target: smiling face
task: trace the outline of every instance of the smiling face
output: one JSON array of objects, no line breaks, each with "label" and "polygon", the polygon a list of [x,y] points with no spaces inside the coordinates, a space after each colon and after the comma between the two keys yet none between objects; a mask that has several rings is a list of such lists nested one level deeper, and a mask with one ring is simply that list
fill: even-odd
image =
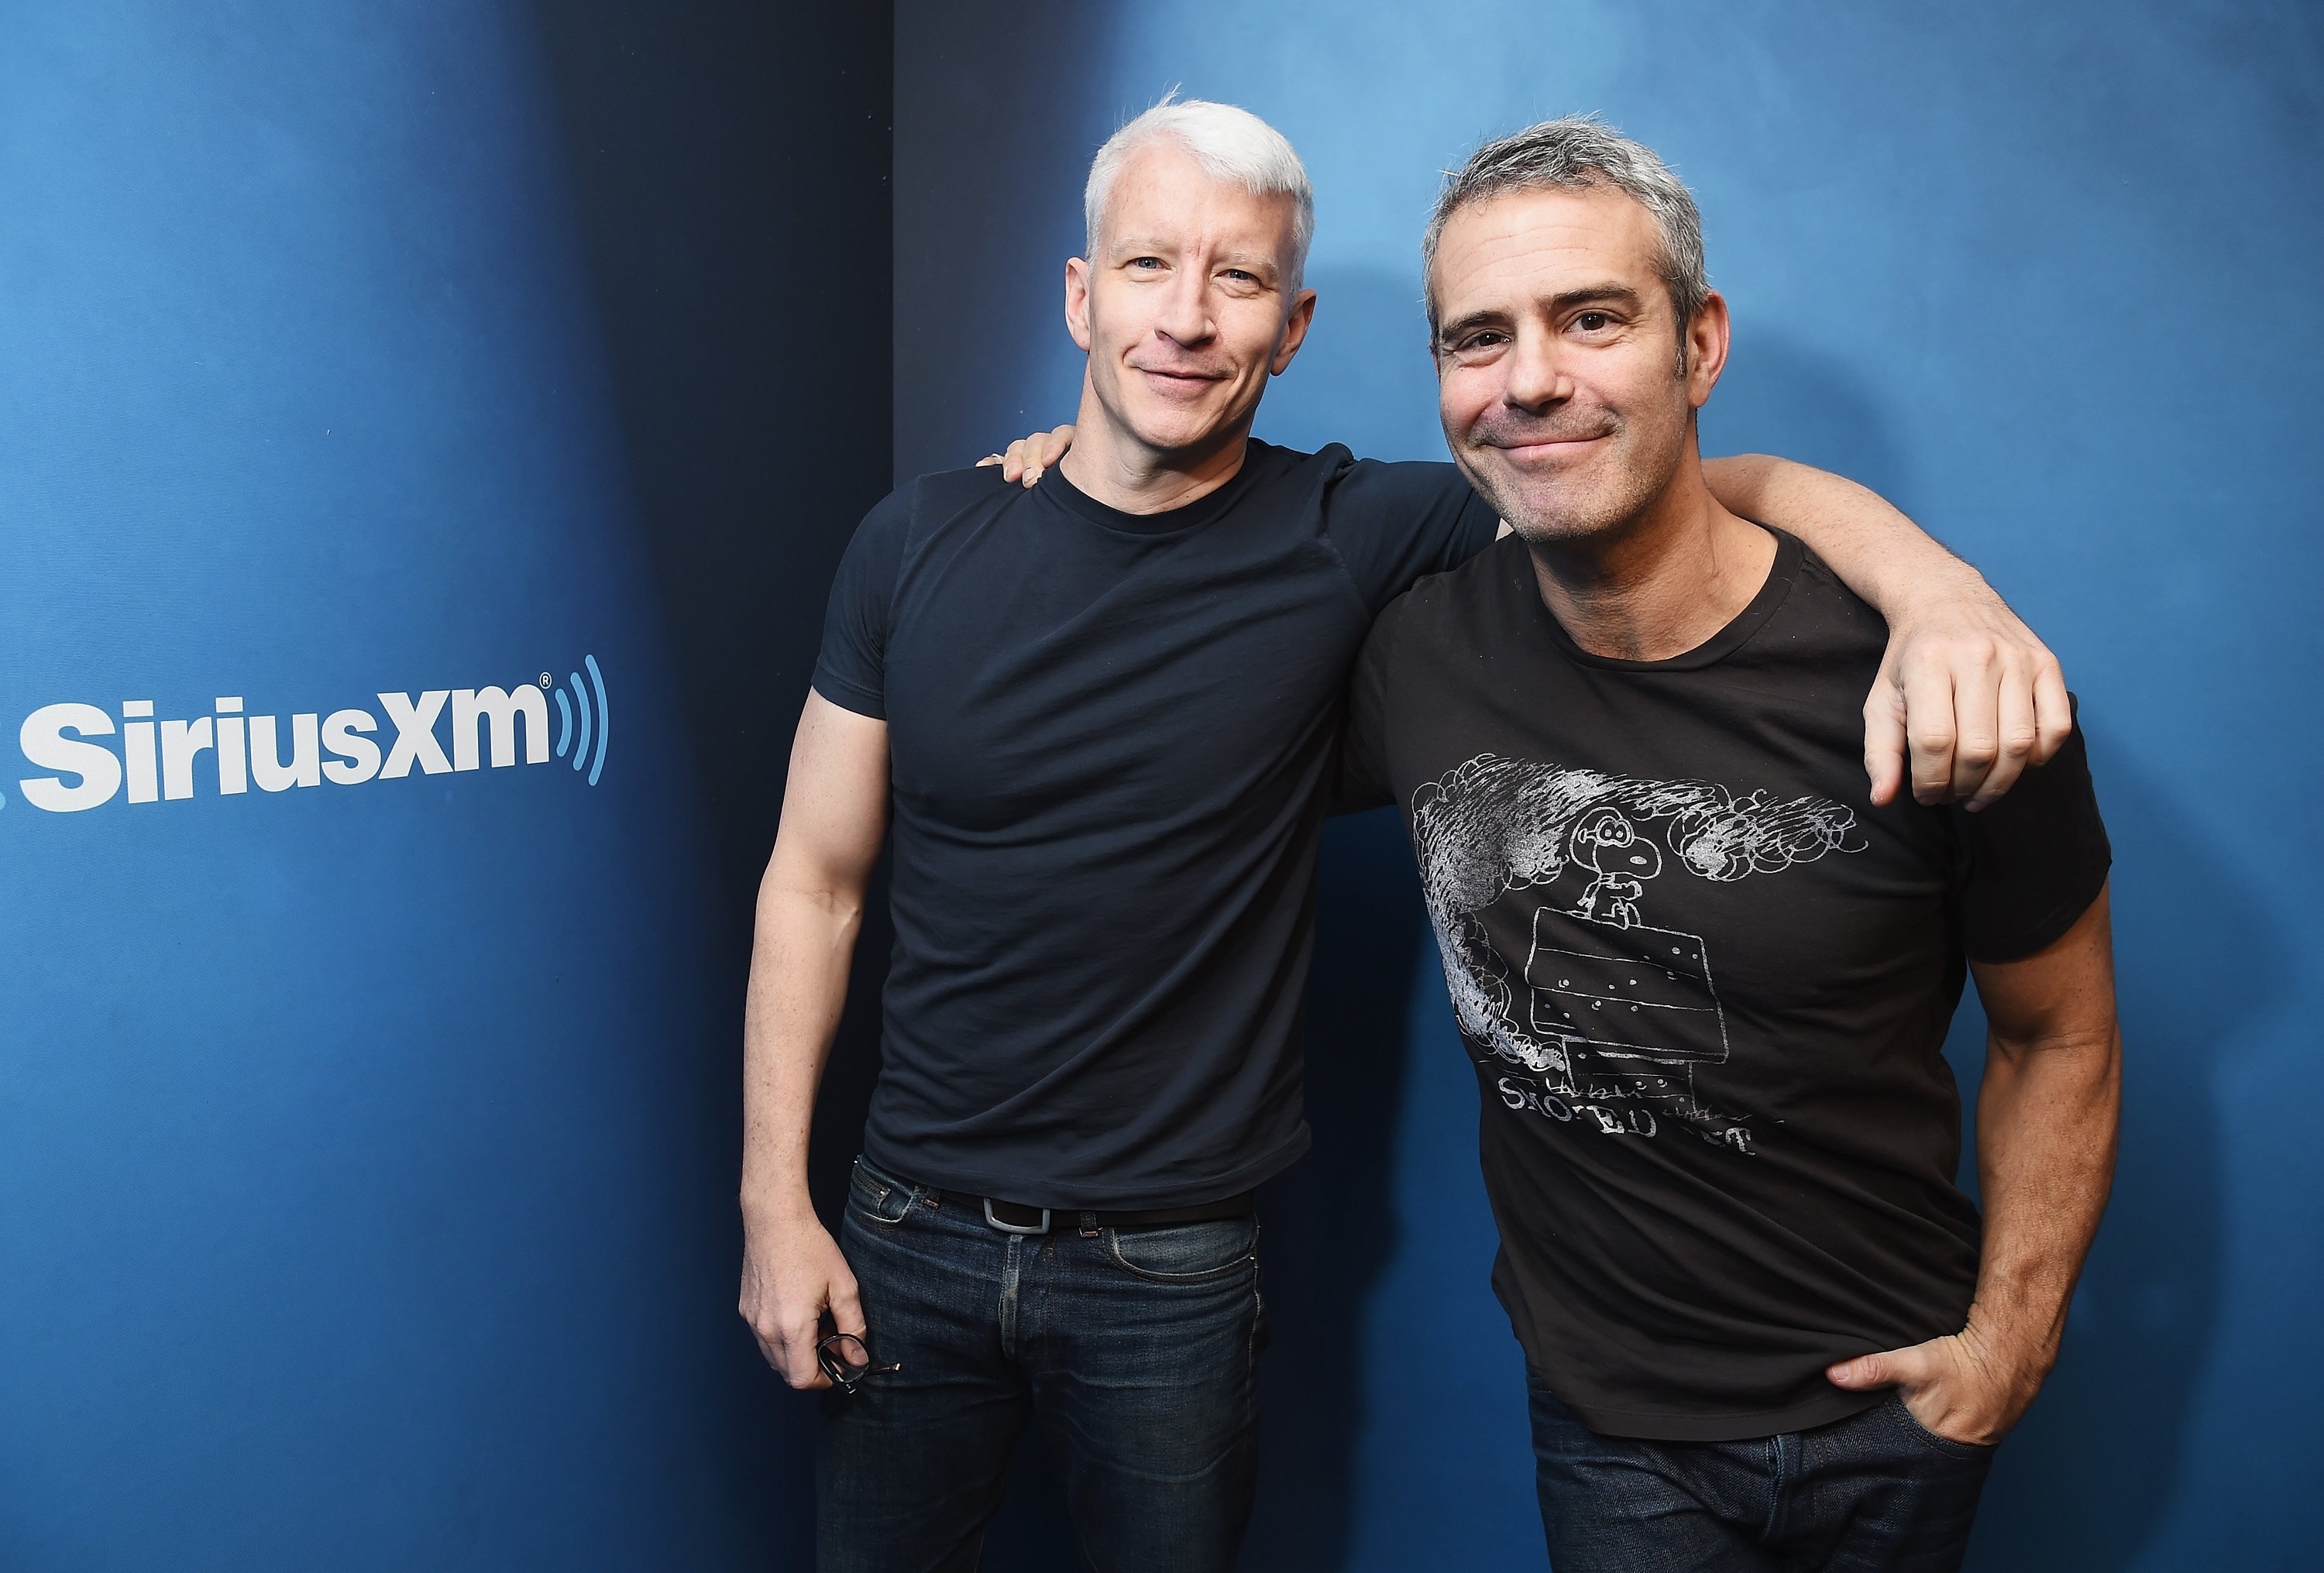
[{"label": "smiling face", "polygon": [[1119,172],[1109,194],[1095,256],[1067,264],[1067,321],[1075,340],[1089,354],[1090,391],[1118,434],[1159,455],[1201,453],[1243,437],[1269,378],[1289,366],[1312,317],[1314,292],[1292,288],[1295,204],[1288,195],[1254,196],[1239,182],[1219,180],[1167,139],[1140,149]]},{"label": "smiling face", "polygon": [[1619,529],[1641,516],[1663,494],[1692,451],[1693,411],[1708,399],[1727,354],[1725,303],[1715,294],[1683,333],[1657,266],[1659,240],[1653,218],[1639,203],[1612,187],[1517,190],[1457,210],[1443,228],[1429,283],[1439,327],[1434,342],[1443,426],[1456,463],[1517,533],[1533,542],[1569,541]]}]

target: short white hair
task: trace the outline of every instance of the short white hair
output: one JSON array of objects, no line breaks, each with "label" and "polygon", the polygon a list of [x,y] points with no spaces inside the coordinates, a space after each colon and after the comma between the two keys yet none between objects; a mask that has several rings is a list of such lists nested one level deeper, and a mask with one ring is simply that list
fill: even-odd
[{"label": "short white hair", "polygon": [[1257,115],[1234,106],[1196,99],[1176,101],[1175,92],[1127,123],[1102,145],[1093,161],[1084,195],[1086,244],[1093,260],[1098,253],[1103,212],[1119,172],[1137,152],[1157,142],[1173,142],[1214,179],[1239,183],[1257,198],[1280,194],[1293,199],[1294,217],[1288,289],[1298,289],[1314,229],[1313,190],[1302,161],[1286,137]]}]

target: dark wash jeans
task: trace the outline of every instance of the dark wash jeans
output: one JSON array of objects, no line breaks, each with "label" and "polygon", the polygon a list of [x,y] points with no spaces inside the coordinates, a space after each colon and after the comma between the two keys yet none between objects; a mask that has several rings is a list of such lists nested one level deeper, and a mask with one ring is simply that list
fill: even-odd
[{"label": "dark wash jeans", "polygon": [[1591,1431],[1529,1372],[1530,1405],[1540,1503],[1554,1573],[1661,1573],[1665,1570],[1833,1570],[1837,1573],[1947,1573],[1960,1568],[1994,1449],[1942,1439],[1919,1424],[1893,1391],[1869,1410],[1812,1430],[1740,1441],[1672,1442],[1608,1437]]},{"label": "dark wash jeans", "polygon": [[1227,1573],[1250,1516],[1256,1472],[1256,1357],[1265,1339],[1253,1218],[1084,1235],[1072,1214],[1056,1213],[1049,1236],[1015,1237],[992,1228],[977,1205],[932,1193],[858,1159],[839,1243],[858,1281],[874,1364],[901,1363],[901,1372],[872,1375],[852,1394],[826,1392],[818,1458],[818,1567],[822,1573],[941,1573],[977,1568],[985,1525],[999,1505],[1016,1441],[1028,1419],[1038,1415],[1061,1471],[1083,1555],[1098,1573]]}]

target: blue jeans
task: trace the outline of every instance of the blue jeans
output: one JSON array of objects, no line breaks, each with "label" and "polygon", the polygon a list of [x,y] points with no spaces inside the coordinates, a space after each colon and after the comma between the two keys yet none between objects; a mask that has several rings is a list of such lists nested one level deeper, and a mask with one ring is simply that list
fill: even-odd
[{"label": "blue jeans", "polygon": [[872,1375],[853,1394],[826,1393],[818,1458],[818,1566],[822,1573],[944,1573],[977,1568],[984,1529],[1001,1497],[1016,1440],[1028,1418],[1038,1417],[1061,1469],[1082,1552],[1098,1573],[1228,1573],[1250,1515],[1256,1468],[1256,1357],[1265,1339],[1253,1218],[1133,1230],[1082,1231],[1072,1214],[1058,1213],[1048,1236],[1012,1237],[989,1225],[980,1207],[890,1175],[858,1159],[840,1242],[858,1282],[874,1364],[901,1363],[899,1373]]},{"label": "blue jeans", "polygon": [[1537,1488],[1554,1573],[1659,1573],[1663,1570],[1834,1570],[1838,1573],[1948,1573],[1960,1566],[1993,1449],[1943,1439],[1922,1427],[1893,1391],[1869,1410],[1812,1430],[1740,1441],[1674,1442],[1608,1437],[1591,1432],[1529,1373]]}]

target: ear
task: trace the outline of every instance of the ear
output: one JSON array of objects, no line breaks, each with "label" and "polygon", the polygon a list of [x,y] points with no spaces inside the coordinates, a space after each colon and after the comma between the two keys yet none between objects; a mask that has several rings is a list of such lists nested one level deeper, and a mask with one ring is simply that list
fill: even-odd
[{"label": "ear", "polygon": [[1089,352],[1093,341],[1090,325],[1091,263],[1076,256],[1066,261],[1065,281],[1065,316],[1069,333],[1079,348],[1085,353]]},{"label": "ear", "polygon": [[1706,404],[1722,372],[1729,349],[1731,327],[1727,304],[1721,295],[1712,290],[1687,329],[1685,344],[1689,402],[1696,409]]},{"label": "ear", "polygon": [[1311,289],[1303,289],[1295,299],[1286,319],[1284,334],[1270,363],[1270,375],[1279,376],[1287,370],[1311,327],[1317,299],[1317,292]]}]

